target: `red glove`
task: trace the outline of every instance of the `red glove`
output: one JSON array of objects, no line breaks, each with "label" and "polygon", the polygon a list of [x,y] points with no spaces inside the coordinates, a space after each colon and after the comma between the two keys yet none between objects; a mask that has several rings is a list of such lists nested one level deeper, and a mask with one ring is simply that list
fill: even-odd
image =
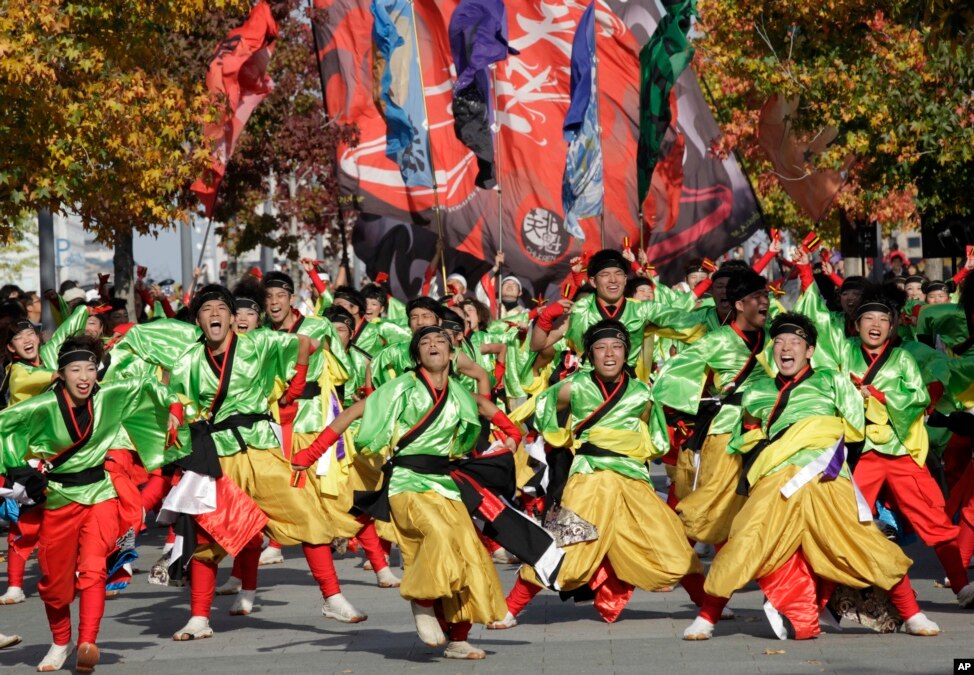
[{"label": "red glove", "polygon": [[94,308],[89,307],[89,314],[104,314],[112,311],[113,307],[109,304],[104,304]]},{"label": "red glove", "polygon": [[[184,409],[183,404],[179,402],[175,402],[169,406],[169,413],[178,419],[178,426],[183,426],[184,422]],[[171,430],[167,432],[166,448],[170,447],[175,444],[177,437],[177,430]]]},{"label": "red glove", "polygon": [[293,424],[293,422],[296,416],[298,407],[296,403],[289,403],[281,405],[279,401],[279,420],[281,425],[285,426]]},{"label": "red glove", "polygon": [[753,271],[760,273],[764,271],[768,264],[775,258],[776,254],[769,248],[757,262],[752,267]]},{"label": "red glove", "polygon": [[307,467],[311,466],[338,440],[339,435],[329,427],[326,428],[312,443],[309,447],[293,455],[291,459],[292,466]]},{"label": "red glove", "polygon": [[494,370],[494,374],[495,388],[499,388],[504,386],[504,377],[506,370],[506,364],[499,361],[495,363]]},{"label": "red glove", "polygon": [[712,280],[709,276],[695,286],[692,292],[695,296],[699,298],[703,296],[710,288],[712,284]]},{"label": "red glove", "polygon": [[288,388],[282,397],[285,406],[296,400],[303,392],[307,383],[307,376],[308,364],[300,364],[295,367],[295,374],[289,384]]},{"label": "red glove", "polygon": [[382,284],[389,281],[389,275],[385,272],[380,272],[375,276],[374,282],[378,285]]},{"label": "red glove", "polygon": [[885,405],[886,403],[886,399],[885,394],[881,391],[877,389],[872,385],[867,385],[867,389],[870,393],[872,397],[876,398],[879,402]]},{"label": "red glove", "polygon": [[520,445],[522,438],[522,434],[520,430],[507,416],[503,411],[498,411],[490,420],[491,424],[496,427],[506,435],[515,441],[515,445]]},{"label": "red glove", "polygon": [[559,302],[555,302],[546,306],[539,314],[537,323],[538,327],[547,332],[551,331],[555,320],[564,315],[565,311],[565,307]]},{"label": "red glove", "polygon": [[810,264],[803,264],[801,265],[796,265],[801,284],[802,293],[803,292],[808,289],[814,282],[814,276],[812,268]]},{"label": "red glove", "polygon": [[836,286],[837,288],[841,288],[844,281],[843,278],[833,271],[829,276],[831,280]]}]

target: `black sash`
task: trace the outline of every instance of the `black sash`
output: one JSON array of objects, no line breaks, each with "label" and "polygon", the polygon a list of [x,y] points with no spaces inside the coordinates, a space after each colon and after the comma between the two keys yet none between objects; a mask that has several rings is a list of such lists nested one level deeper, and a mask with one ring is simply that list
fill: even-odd
[{"label": "black sash", "polygon": [[[751,350],[745,364],[724,390],[730,392],[720,400],[702,402],[699,404],[697,414],[691,418],[693,432],[687,441],[685,447],[696,452],[700,451],[713,421],[724,405],[739,405],[742,401],[742,394],[738,390],[750,375],[757,364],[757,355],[763,349],[765,342],[765,335],[763,331],[759,331],[757,340]],[[746,346],[747,341],[743,338]]]},{"label": "black sash", "polygon": [[302,391],[297,398],[299,400],[309,400],[321,395],[322,391],[319,381],[308,381]]},{"label": "black sash", "polygon": [[865,347],[860,346],[866,363],[869,364],[865,373],[861,381],[861,386],[867,386],[871,384],[882,368],[891,356],[895,346],[894,339],[889,339],[883,349],[874,361],[870,362],[870,356]]},{"label": "black sash", "polygon": [[354,491],[352,512],[366,513],[377,520],[389,521],[390,517],[388,495],[389,481],[393,467],[398,466],[420,473],[438,475],[450,474],[449,458],[427,455],[400,456],[401,451],[421,436],[436,420],[442,413],[446,406],[449,383],[439,396],[418,368],[416,377],[423,385],[433,400],[433,405],[423,418],[411,429],[399,439],[393,451],[393,456],[382,466],[383,480],[379,489],[375,491]]},{"label": "black sash", "polygon": [[[576,438],[603,419],[622,398],[627,390],[629,381],[629,375],[623,371],[620,376],[620,381],[616,386],[613,392],[603,401],[601,405],[586,418],[574,428],[573,434]],[[603,385],[593,371],[590,376],[598,389],[604,392]]]},{"label": "black sash", "polygon": [[368,352],[357,345],[358,340],[364,331],[367,321],[363,318],[350,339],[349,345],[349,349],[355,348],[370,360],[372,359],[372,355]]},{"label": "black sash", "polygon": [[272,421],[270,413],[236,413],[215,424],[209,419],[203,419],[189,424],[192,450],[190,454],[176,461],[175,465],[188,471],[218,478],[222,476],[217,449],[212,437],[216,433],[229,430],[234,436],[241,451],[246,451],[248,447],[240,432],[240,428],[249,428],[261,421]]},{"label": "black sash", "polygon": [[210,407],[210,416],[215,417],[228,395],[233,363],[237,341],[235,334],[231,333],[230,342],[223,356],[222,364],[217,364],[205,343],[205,338],[203,338],[205,356],[208,364],[218,379],[218,387],[213,402]]},{"label": "black sash", "polygon": [[[798,384],[808,379],[814,372],[810,366],[806,366],[806,370],[793,379],[788,381],[779,380],[780,376],[775,378],[780,390],[778,398],[767,420],[767,428],[770,429],[784,411],[792,393]],[[751,451],[743,455],[741,476],[736,490],[737,494],[745,496],[749,494],[750,485],[747,478],[747,474],[763,451],[773,442],[780,438],[790,427],[781,430],[771,438],[759,441]]]},{"label": "black sash", "polygon": [[104,462],[103,464],[76,472],[66,473],[54,473],[50,474],[50,480],[58,483],[65,487],[76,487],[98,483],[106,478]]}]

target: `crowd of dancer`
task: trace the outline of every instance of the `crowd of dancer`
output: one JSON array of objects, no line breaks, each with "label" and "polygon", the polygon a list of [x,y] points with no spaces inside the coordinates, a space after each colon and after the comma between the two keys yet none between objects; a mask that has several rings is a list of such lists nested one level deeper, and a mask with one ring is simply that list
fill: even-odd
[{"label": "crowd of dancer", "polygon": [[[383,275],[359,288],[322,279],[315,261],[302,261],[317,298],[298,303],[300,283],[284,272],[252,270],[234,288],[204,284],[184,305],[140,282],[137,322],[103,279],[97,300],[70,286],[40,297],[10,286],[0,289],[0,323],[6,366],[0,422],[0,518],[9,523],[6,588],[0,606],[25,602],[25,569],[35,548],[41,575],[38,586],[53,640],[37,671],[60,671],[74,651],[78,671],[89,672],[99,663],[98,633],[106,601],[129,585],[145,520],[170,526],[168,542],[147,581],[189,588],[190,616],[171,636],[177,641],[211,638],[210,616],[214,594],[237,595],[229,613],[245,617],[255,609],[259,565],[283,560],[281,548],[299,546],[321,593],[323,617],[354,625],[368,616],[343,595],[332,554],[360,547],[381,588],[397,588],[411,608],[419,640],[458,660],[486,658],[468,639],[472,623],[506,631],[544,588],[593,606],[607,623],[619,618],[635,588],[657,592],[680,585],[700,611],[682,639],[710,640],[734,593],[755,580],[766,597],[765,612],[779,638],[811,639],[854,609],[878,629],[935,637],[940,628],[922,612],[907,572],[912,564],[898,543],[915,535],[934,550],[960,606],[974,607],[974,587],[966,572],[974,551],[974,293],[973,256],[952,279],[841,277],[805,243],[786,263],[792,277],[769,282],[765,269],[783,254],[776,239],[754,262],[692,260],[681,283],[668,288],[633,251],[605,249],[574,260],[560,298],[544,303],[526,301],[520,280],[501,274],[503,258],[481,280],[450,274],[442,294],[429,289],[405,303],[392,296]],[[58,328],[44,341],[38,322],[42,302],[49,301]],[[519,561],[517,580],[506,594],[494,565]],[[217,588],[218,564],[232,555],[231,579]],[[392,544],[402,557],[401,580],[389,565]],[[708,544],[716,551],[706,571],[698,553]],[[0,649],[21,640],[0,633]],[[78,598],[77,629],[72,628],[71,605]]]}]

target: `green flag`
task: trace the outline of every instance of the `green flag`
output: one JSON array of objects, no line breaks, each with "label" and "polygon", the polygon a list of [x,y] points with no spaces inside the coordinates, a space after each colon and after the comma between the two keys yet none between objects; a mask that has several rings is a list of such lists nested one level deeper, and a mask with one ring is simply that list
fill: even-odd
[{"label": "green flag", "polygon": [[638,202],[640,209],[649,190],[653,173],[659,158],[662,141],[671,120],[669,101],[670,92],[676,81],[692,59],[694,51],[686,35],[695,11],[695,0],[678,0],[663,3],[666,11],[649,40],[640,52],[640,133],[637,154]]}]

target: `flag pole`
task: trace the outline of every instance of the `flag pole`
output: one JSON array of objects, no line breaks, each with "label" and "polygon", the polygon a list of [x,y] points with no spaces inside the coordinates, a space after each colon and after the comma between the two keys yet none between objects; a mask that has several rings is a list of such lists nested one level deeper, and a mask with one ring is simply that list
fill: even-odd
[{"label": "flag pole", "polygon": [[[503,204],[501,170],[502,149],[501,136],[501,126],[498,120],[497,111],[497,88],[496,69],[496,63],[490,66],[491,70],[493,105],[493,124],[496,128],[494,136],[496,145],[495,154],[495,175],[497,191],[498,225],[498,251],[503,253]],[[497,297],[497,314],[496,319],[500,320],[502,311],[502,281],[503,277],[499,266],[495,278]]]},{"label": "flag pole", "polygon": [[[445,249],[442,225],[438,192],[438,182],[435,169],[433,154],[432,134],[427,102],[426,101],[420,45],[419,41],[414,0],[409,0],[410,11],[412,15],[412,24],[416,54],[416,59],[419,69],[419,75],[421,88],[424,92],[423,101],[428,147],[428,158],[432,182],[434,201],[434,213],[441,249]],[[443,281],[443,290],[444,296],[447,292],[447,277],[445,263],[445,250],[444,250],[440,258],[441,273]]]},{"label": "flag pole", "polygon": [[[597,45],[597,38],[598,32],[595,28],[596,21],[593,15],[593,84],[595,92],[595,97],[597,128],[597,133],[600,146],[602,145],[601,105],[600,105],[598,65],[599,61]],[[600,248],[605,248],[605,210],[606,206],[605,191],[605,181],[603,174],[602,187],[602,205],[599,222],[600,228]]]}]

